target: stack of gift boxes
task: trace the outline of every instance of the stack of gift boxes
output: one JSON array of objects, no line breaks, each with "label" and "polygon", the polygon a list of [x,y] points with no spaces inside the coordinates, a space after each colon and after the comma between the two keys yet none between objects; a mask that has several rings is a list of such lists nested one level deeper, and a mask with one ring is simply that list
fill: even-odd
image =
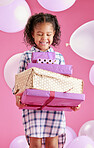
[{"label": "stack of gift boxes", "polygon": [[28,106],[22,107],[26,109],[41,110],[59,110],[57,111],[64,110],[70,110],[70,107],[79,105],[81,102],[85,100],[85,96],[83,93],[83,80],[76,78],[72,77],[72,65],[61,65],[57,64],[59,63],[58,59],[55,59],[55,52],[36,52],[32,53],[32,63],[28,63],[27,70],[24,71],[20,73],[15,76],[15,88],[14,88],[16,96],[17,95],[22,94],[21,100],[22,104],[26,104]]}]

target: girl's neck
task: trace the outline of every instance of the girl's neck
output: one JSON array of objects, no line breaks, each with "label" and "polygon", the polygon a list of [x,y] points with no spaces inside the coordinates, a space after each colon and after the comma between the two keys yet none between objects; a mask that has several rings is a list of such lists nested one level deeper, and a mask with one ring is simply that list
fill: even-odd
[{"label": "girl's neck", "polygon": [[42,50],[37,47],[37,45],[33,46],[38,49],[43,52],[44,52],[50,49],[50,47],[46,50]]}]

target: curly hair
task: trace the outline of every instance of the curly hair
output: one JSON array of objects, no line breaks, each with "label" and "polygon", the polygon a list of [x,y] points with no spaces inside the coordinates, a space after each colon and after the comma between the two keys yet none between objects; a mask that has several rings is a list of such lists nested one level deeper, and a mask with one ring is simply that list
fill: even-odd
[{"label": "curly hair", "polygon": [[33,15],[32,15],[28,20],[24,30],[24,39],[25,43],[31,45],[35,45],[34,38],[33,40],[32,34],[34,31],[34,27],[39,23],[49,22],[50,23],[53,25],[53,28],[55,32],[55,34],[53,38],[53,42],[52,45],[54,46],[59,44],[60,42],[60,38],[61,34],[60,27],[58,23],[58,21],[55,15],[50,14],[46,13],[41,13]]}]

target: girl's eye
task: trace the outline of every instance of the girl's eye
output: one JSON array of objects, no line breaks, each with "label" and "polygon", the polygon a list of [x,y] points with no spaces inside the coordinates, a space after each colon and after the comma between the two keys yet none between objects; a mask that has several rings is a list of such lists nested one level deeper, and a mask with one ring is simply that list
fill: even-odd
[{"label": "girl's eye", "polygon": [[[47,34],[45,35],[47,36],[51,36],[53,34],[49,33]],[[43,36],[43,34],[41,33],[36,34],[39,36]]]},{"label": "girl's eye", "polygon": [[51,36],[51,34],[47,34],[47,36]]},{"label": "girl's eye", "polygon": [[41,32],[40,34],[36,34],[39,36],[42,36]]}]

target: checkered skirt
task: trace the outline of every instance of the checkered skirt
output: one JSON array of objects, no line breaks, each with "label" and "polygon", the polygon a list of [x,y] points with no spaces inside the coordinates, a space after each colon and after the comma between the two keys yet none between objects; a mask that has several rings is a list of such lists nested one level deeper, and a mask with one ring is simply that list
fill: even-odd
[{"label": "checkered skirt", "polygon": [[62,111],[53,111],[37,110],[31,110],[23,109],[23,123],[25,131],[25,136],[26,134],[28,141],[28,145],[30,142],[29,136],[30,137],[32,137],[43,138],[42,143],[42,147],[45,146],[45,137],[54,137],[58,135],[59,135],[59,148],[62,148],[62,146],[65,142],[66,137],[65,134],[65,127],[66,125],[64,112]]}]

